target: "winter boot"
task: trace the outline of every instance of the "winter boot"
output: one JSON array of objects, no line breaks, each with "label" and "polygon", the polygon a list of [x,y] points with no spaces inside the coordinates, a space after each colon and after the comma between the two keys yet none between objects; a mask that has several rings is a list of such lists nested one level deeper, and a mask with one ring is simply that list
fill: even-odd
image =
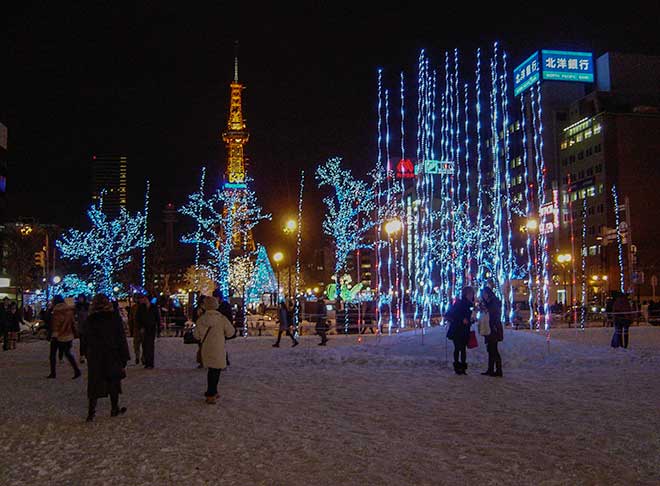
[{"label": "winter boot", "polygon": [[458,362],[454,362],[454,370],[457,375],[461,375],[462,373],[462,368],[460,363]]},{"label": "winter boot", "polygon": [[462,373],[464,375],[468,374],[466,373],[468,366],[468,364],[466,363],[461,363]]},{"label": "winter boot", "polygon": [[111,417],[115,417],[123,414],[126,413],[127,409],[126,407],[122,407],[120,408],[113,408],[111,411]]}]

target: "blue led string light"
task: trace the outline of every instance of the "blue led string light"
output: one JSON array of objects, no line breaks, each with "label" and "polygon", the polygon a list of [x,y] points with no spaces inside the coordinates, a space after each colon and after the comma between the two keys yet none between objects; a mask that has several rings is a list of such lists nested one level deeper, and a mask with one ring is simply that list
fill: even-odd
[{"label": "blue led string light", "polygon": [[295,335],[299,335],[300,309],[300,300],[299,296],[300,290],[300,271],[301,249],[303,202],[304,178],[304,171],[302,169],[301,174],[299,195],[298,204],[297,228],[296,251],[296,266],[295,289],[294,293],[295,299],[294,321]]},{"label": "blue led string light", "polygon": [[[405,236],[407,228],[410,223],[405,216],[406,215],[405,198],[405,190],[404,183],[406,174],[402,172],[400,182],[401,204],[401,222],[400,253],[400,275],[399,298],[399,328],[405,327],[406,320],[405,307],[406,263],[405,240]],[[405,104],[404,75],[402,71],[400,74],[400,106],[401,154],[401,161],[405,160],[405,117],[404,108]]]},{"label": "blue led string light", "polygon": [[[538,110],[536,114],[538,121],[538,163],[537,172],[539,176],[537,181],[539,198],[539,207],[543,207],[546,201],[545,195],[546,183],[545,179],[547,170],[545,164],[543,148],[542,99],[540,83],[536,87]],[[549,303],[549,283],[550,279],[549,270],[548,238],[544,231],[540,233],[542,277],[543,291],[543,302],[545,318],[545,330],[549,331],[551,324],[551,311]],[[539,221],[539,229],[542,225]]]},{"label": "blue led string light", "polygon": [[[481,48],[477,48],[476,87],[476,112],[477,154],[477,223],[480,233],[482,233],[484,224],[483,217],[484,210],[483,191],[482,148],[481,117]],[[482,241],[478,239],[477,246],[477,285],[482,286],[484,275],[483,246]]]},{"label": "blue led string light", "polygon": [[[389,105],[389,90],[385,89],[385,134],[386,173],[385,174],[387,191],[386,196],[386,207],[390,208],[392,204],[391,193],[391,184],[392,178],[390,150]],[[394,291],[392,283],[392,259],[393,255],[391,238],[389,238],[387,243],[388,251],[387,267],[388,285],[388,293],[387,297],[388,309],[388,334],[390,334],[393,326],[393,310],[392,306]]]},{"label": "blue led string light", "polygon": [[615,218],[616,232],[618,251],[618,257],[620,280],[620,291],[625,294],[625,278],[622,241],[622,235],[620,227],[619,206],[618,193],[615,185],[613,185],[611,190],[613,198],[614,206]]},{"label": "blue led string light", "polygon": [[503,72],[501,78],[502,111],[503,117],[504,157],[506,196],[506,230],[508,239],[507,244],[507,270],[508,292],[508,305],[509,309],[508,322],[514,323],[514,291],[513,284],[515,265],[513,251],[512,228],[512,223],[511,172],[510,140],[509,135],[508,86],[507,77],[508,76],[506,52],[502,52]]},{"label": "blue led string light", "polygon": [[[148,235],[147,231],[148,221],[149,199],[150,193],[150,182],[151,181],[147,180],[146,187],[144,207],[145,222],[143,230],[143,238],[147,239]],[[147,244],[141,248],[141,285],[144,290],[146,287],[146,252]]]},{"label": "blue led string light", "polygon": [[581,264],[581,306],[580,329],[585,330],[586,310],[586,288],[587,290],[586,284],[587,280],[586,273],[586,259],[587,251],[586,236],[587,214],[587,199],[583,198],[582,219]]},{"label": "blue led string light", "polygon": [[[529,172],[529,164],[527,152],[527,138],[526,115],[525,103],[524,99],[525,93],[523,92],[520,99],[521,103],[521,119],[522,141],[522,153],[524,173],[525,191],[525,198],[526,204],[525,211],[527,220],[531,217],[533,204],[531,190],[533,186]],[[525,223],[526,237],[527,271],[528,297],[528,303],[530,311],[529,322],[530,329],[533,329],[534,323],[534,287],[532,244],[530,229]]]},{"label": "blue led string light", "polygon": [[[378,123],[377,127],[378,131],[376,176],[377,177],[376,188],[377,192],[376,197],[376,205],[380,207],[381,199],[381,179],[380,175],[382,171],[382,69],[379,68],[377,82],[378,106]],[[376,297],[377,301],[376,309],[377,317],[377,325],[378,333],[382,334],[382,291],[381,260],[381,243],[382,225],[378,224],[376,228],[376,238],[374,239],[377,283],[377,293]],[[336,284],[339,285],[338,279]]]}]

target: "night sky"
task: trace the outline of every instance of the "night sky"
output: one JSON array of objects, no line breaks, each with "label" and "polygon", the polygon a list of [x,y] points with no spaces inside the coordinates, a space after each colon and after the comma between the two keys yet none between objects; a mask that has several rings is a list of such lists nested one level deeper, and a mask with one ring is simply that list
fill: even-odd
[{"label": "night sky", "polygon": [[[477,7],[477,2],[456,2],[464,6],[425,11],[423,2],[358,6],[359,1],[344,7],[338,2],[306,2],[297,7],[288,2],[242,2],[243,8],[228,7],[222,2],[178,2],[167,7],[165,2],[140,2],[128,9],[117,6],[125,2],[15,2],[16,6],[3,6],[3,49],[0,85],[0,120],[8,126],[10,170],[8,181],[10,217],[33,216],[45,224],[80,225],[90,198],[90,158],[93,153],[119,153],[129,158],[129,205],[133,211],[141,208],[146,178],[152,183],[152,214],[157,215],[167,201],[179,206],[197,185],[202,164],[217,181],[225,166],[225,152],[220,136],[226,126],[235,39],[239,41],[239,78],[247,86],[243,94],[244,111],[251,137],[245,151],[251,161],[249,172],[265,210],[273,213],[274,222],[261,224],[256,238],[267,243],[277,242],[276,230],[288,214],[295,214],[300,169],[306,170],[309,189],[305,201],[311,229],[320,221],[323,211],[313,177],[314,168],[329,156],[340,155],[362,176],[376,158],[376,79],[379,66],[396,77],[402,69],[412,77],[419,49],[425,48],[438,63],[444,50],[458,48],[471,60],[477,46],[488,50],[496,39],[507,52],[513,66],[539,48],[594,51],[595,57],[609,50],[660,55],[658,8],[618,4],[629,11],[610,11],[602,4],[586,16],[576,11],[575,4],[532,2],[503,9]],[[441,6],[445,2],[428,2],[429,6]]]}]

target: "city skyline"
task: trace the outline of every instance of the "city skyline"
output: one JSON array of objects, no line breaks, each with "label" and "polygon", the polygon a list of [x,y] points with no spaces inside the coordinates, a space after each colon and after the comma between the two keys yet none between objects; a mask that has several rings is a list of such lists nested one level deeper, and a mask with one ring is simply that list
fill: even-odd
[{"label": "city skyline", "polygon": [[[565,18],[558,4],[552,13],[542,9],[484,11],[479,20],[457,7],[436,23],[420,8],[416,11],[386,7],[379,10],[313,7],[298,11],[229,12],[216,7],[204,12],[183,12],[167,7],[152,9],[142,6],[129,14],[110,7],[65,8],[27,7],[10,15],[10,68],[0,112],[9,131],[9,192],[15,216],[36,216],[42,221],[74,226],[84,220],[84,211],[91,201],[88,160],[96,152],[126,153],[129,158],[129,208],[140,209],[147,177],[152,182],[152,219],[170,202],[179,207],[197,183],[203,164],[217,183],[227,161],[221,135],[226,125],[235,40],[239,40],[240,79],[245,85],[244,112],[252,137],[245,150],[257,194],[274,219],[257,230],[257,236],[273,235],[281,221],[296,210],[300,169],[311,176],[315,167],[333,155],[343,156],[361,178],[376,159],[376,80],[379,67],[389,76],[412,75],[420,48],[437,54],[457,48],[471,59],[475,48],[490,49],[495,40],[509,53],[512,67],[539,48],[562,48],[593,51],[595,56],[613,50],[654,54],[659,51],[651,29],[643,28],[655,16],[622,12]],[[307,215],[323,213],[316,186],[308,176],[305,204]],[[638,21],[636,27],[625,19],[633,14]],[[231,17],[220,29],[215,22]],[[34,163],[41,169],[34,175]]]}]

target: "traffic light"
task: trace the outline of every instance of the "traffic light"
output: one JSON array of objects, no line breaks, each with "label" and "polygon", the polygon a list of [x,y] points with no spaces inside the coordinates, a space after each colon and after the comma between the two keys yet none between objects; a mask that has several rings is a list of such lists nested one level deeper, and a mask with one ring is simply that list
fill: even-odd
[{"label": "traffic light", "polygon": [[34,255],[35,261],[35,265],[42,268],[43,269],[45,269],[45,252],[43,251],[36,251]]}]

